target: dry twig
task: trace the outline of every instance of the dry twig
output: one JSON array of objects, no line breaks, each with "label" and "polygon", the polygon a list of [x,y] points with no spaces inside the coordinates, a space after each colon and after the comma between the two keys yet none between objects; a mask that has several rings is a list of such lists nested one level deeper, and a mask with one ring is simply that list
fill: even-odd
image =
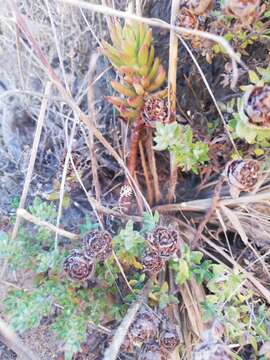
[{"label": "dry twig", "polygon": [[200,223],[193,241],[191,245],[193,247],[191,248],[196,248],[198,245],[199,240],[200,242],[201,236],[205,227],[209,221],[215,210],[219,204],[220,194],[222,187],[222,186],[224,182],[224,178],[222,177],[219,181],[215,188],[212,200],[212,202],[211,206],[206,213],[204,218]]},{"label": "dry twig", "polygon": [[129,329],[129,328],[134,320],[136,315],[145,299],[146,299],[150,290],[152,284],[150,280],[146,283],[146,284],[138,301],[135,302],[129,309],[127,313],[122,321],[120,325],[117,329],[115,333],[111,343],[109,347],[106,349],[103,360],[113,360],[117,359],[117,356],[120,348]]},{"label": "dry twig", "polygon": [[[178,52],[178,38],[173,30],[171,30],[170,33],[169,63],[168,78],[168,92],[169,114],[169,118],[171,122],[176,122],[176,95],[177,87],[176,83],[177,79],[177,74]],[[177,181],[177,175],[178,167],[175,161],[173,154],[170,154],[170,184],[168,194],[168,201],[173,202],[175,198],[175,192]],[[180,6],[182,0],[173,0],[171,8],[171,21],[170,19],[171,26],[174,26]]]}]

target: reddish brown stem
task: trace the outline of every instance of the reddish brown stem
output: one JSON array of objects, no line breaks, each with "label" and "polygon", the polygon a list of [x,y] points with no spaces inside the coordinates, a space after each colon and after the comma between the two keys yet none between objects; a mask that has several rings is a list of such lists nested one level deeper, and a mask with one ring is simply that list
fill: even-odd
[{"label": "reddish brown stem", "polygon": [[130,151],[128,160],[128,164],[127,164],[129,172],[130,172],[131,176],[134,176],[135,170],[136,170],[138,153],[139,143],[142,129],[143,129],[144,124],[141,120],[140,118],[139,118],[134,128],[132,129],[131,134]]}]

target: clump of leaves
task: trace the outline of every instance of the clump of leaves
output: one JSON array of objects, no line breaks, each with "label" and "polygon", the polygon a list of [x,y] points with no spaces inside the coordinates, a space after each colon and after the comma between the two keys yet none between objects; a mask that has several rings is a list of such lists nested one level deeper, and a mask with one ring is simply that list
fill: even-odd
[{"label": "clump of leaves", "polygon": [[188,280],[189,280],[194,276],[198,282],[201,283],[205,280],[209,280],[211,277],[210,267],[212,263],[211,261],[202,261],[203,257],[203,253],[199,251],[191,251],[188,245],[184,244],[181,250],[181,258],[175,258],[170,260],[170,268],[174,270],[175,274],[175,282],[180,285],[184,284]]},{"label": "clump of leaves", "polygon": [[[49,319],[50,327],[62,342],[62,347],[65,352],[65,359],[71,360],[74,354],[80,350],[82,343],[86,340],[87,332],[87,326],[91,323],[99,324],[105,317],[108,321],[121,319],[127,309],[126,303],[115,304],[112,300],[115,296],[117,291],[115,284],[119,270],[112,258],[105,263],[98,263],[96,281],[100,284],[91,288],[82,286],[82,284],[71,281],[63,274],[62,265],[67,253],[65,246],[60,245],[57,252],[54,247],[54,238],[49,231],[41,227],[24,225],[20,230],[16,241],[10,242],[8,234],[0,233],[0,258],[8,258],[11,269],[32,272],[34,285],[30,290],[11,290],[5,300],[5,307],[12,326],[15,330],[21,333],[27,330],[38,326],[43,319]],[[53,205],[36,198],[29,210],[41,219],[54,223],[58,214]],[[89,218],[81,227],[82,234],[94,229],[98,226],[92,223]]]},{"label": "clump of leaves", "polygon": [[122,262],[133,266],[138,269],[144,268],[138,260],[138,258],[142,256],[145,249],[145,245],[146,243],[144,238],[139,231],[134,230],[134,224],[132,221],[128,221],[124,230],[123,228],[118,235],[114,237],[113,242],[115,251],[117,255]]},{"label": "clump of leaves", "polygon": [[260,302],[254,303],[254,295],[253,291],[244,287],[245,280],[245,276],[236,270],[230,271],[225,265],[219,264],[211,264],[211,270],[212,276],[206,285],[210,292],[206,297],[203,307],[205,320],[209,320],[218,319],[224,326],[226,334],[226,338],[231,342],[239,343],[242,345],[251,345],[257,353],[259,342],[263,342],[269,339],[270,310],[266,308],[264,304],[260,304]]},{"label": "clump of leaves", "polygon": [[168,305],[173,304],[177,304],[179,303],[178,298],[171,294],[170,295],[169,286],[167,282],[163,282],[162,286],[158,285],[154,285],[150,293],[149,294],[149,298],[156,306],[156,303],[161,310],[165,309]]},{"label": "clump of leaves", "polygon": [[191,126],[183,126],[177,123],[165,124],[157,123],[156,128],[155,138],[154,139],[156,143],[155,149],[160,151],[164,150],[168,150],[174,157],[175,162],[179,167],[185,171],[191,171],[198,174],[198,167],[209,159],[208,154],[208,145],[201,141],[193,142],[193,132]]}]

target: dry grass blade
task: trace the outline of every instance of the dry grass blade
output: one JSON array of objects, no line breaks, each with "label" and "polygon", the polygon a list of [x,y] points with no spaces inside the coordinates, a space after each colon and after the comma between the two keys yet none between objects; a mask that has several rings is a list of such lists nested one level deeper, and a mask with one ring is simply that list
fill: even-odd
[{"label": "dry grass blade", "polygon": [[[39,144],[45,117],[52,85],[49,81],[46,86],[43,99],[40,110],[39,116],[37,122],[36,130],[34,135],[34,139],[33,143],[29,162],[26,175],[22,193],[19,204],[19,208],[24,208],[31,181],[38,149]],[[21,221],[20,216],[17,215],[11,236],[11,241],[14,241],[17,236],[18,231]],[[8,258],[6,258],[3,264],[0,277],[2,279],[5,274],[8,263]]]},{"label": "dry grass blade", "polygon": [[[242,267],[230,256],[223,250],[223,248],[216,244],[212,241],[207,238],[206,236],[202,235],[203,242],[207,244],[228,261],[228,263],[245,275],[246,277],[253,285],[264,298],[266,300],[269,305],[270,303],[270,292],[266,287],[262,285],[258,279]],[[186,233],[185,234],[189,240],[191,242],[194,235],[196,231],[192,226],[178,219],[179,225],[180,223],[182,227],[186,229]],[[200,251],[205,252],[203,248],[199,248]]]},{"label": "dry grass blade", "polygon": [[[91,130],[89,126],[88,142],[87,140],[87,142],[89,149],[91,160],[91,164],[93,177],[93,181],[95,190],[95,195],[98,202],[100,203],[101,199],[101,192],[98,174],[98,166],[95,149],[94,138]],[[92,82],[93,78],[93,74],[95,69],[97,60],[98,60],[98,56],[99,55],[95,54],[91,57],[89,66],[90,68],[90,83],[88,89],[88,100],[89,118],[89,122],[94,126],[96,126],[96,116],[94,104],[94,95]]]},{"label": "dry grass blade", "polygon": [[[211,97],[220,117],[222,121],[224,127],[226,131],[228,137],[237,155],[240,157],[240,155],[234,141],[230,131],[223,115],[217,102],[213,92],[211,89],[209,84],[200,66],[192,52],[185,41],[179,35],[179,39],[180,37],[182,43],[186,49],[196,66],[199,72],[208,91]],[[232,86],[234,87],[236,85],[235,82]]]},{"label": "dry grass blade", "polygon": [[223,37],[206,32],[182,27],[173,26],[159,19],[151,19],[135,15],[130,13],[117,10],[105,6],[89,3],[84,1],[76,0],[58,0],[59,3],[70,4],[70,5],[91,10],[105,15],[112,16],[134,20],[140,22],[142,22],[154,27],[159,27],[170,31],[172,30],[179,34],[184,34],[201,37],[216,42],[222,46],[231,58],[232,62],[233,70],[233,83],[236,84],[238,76],[237,63],[241,64],[243,67],[247,68],[239,58],[239,57],[227,41]]},{"label": "dry grass blade", "polygon": [[[174,123],[176,120],[176,94],[177,88],[176,84],[177,78],[178,49],[178,38],[173,30],[171,30],[170,35],[169,61],[168,80],[168,92],[169,114],[170,120]],[[170,153],[170,185],[168,195],[168,201],[172,203],[175,198],[175,192],[177,181],[178,176],[177,175],[178,168],[175,163],[174,156]],[[173,0],[171,8],[171,19],[170,21],[172,26],[174,25],[176,20],[179,9],[180,8],[181,0]]]},{"label": "dry grass blade", "polygon": [[[23,189],[19,204],[19,208],[24,208],[31,181],[38,149],[39,144],[44,121],[52,85],[49,81],[46,86],[43,99],[40,110],[40,113],[37,121],[37,125],[35,133],[34,138],[31,154],[27,171]],[[20,218],[21,217],[17,216],[11,237],[11,240],[14,240],[16,238],[18,230],[20,223]]]},{"label": "dry grass blade", "polygon": [[[160,205],[155,207],[152,209],[161,213],[171,212],[184,211],[206,211],[211,206],[212,198],[205,198],[207,199],[195,200],[174,204]],[[250,203],[262,202],[270,200],[270,191],[262,192],[253,195],[248,195],[242,196],[236,199],[230,198],[221,198],[219,202],[220,205],[226,206],[231,208],[236,207],[242,205],[246,205]]]},{"label": "dry grass blade", "polygon": [[217,184],[214,191],[212,202],[211,206],[206,213],[205,217],[204,218],[199,225],[198,229],[195,236],[192,246],[194,248],[196,248],[198,242],[200,241],[201,235],[205,227],[209,221],[215,210],[218,206],[218,202],[219,200],[220,194],[224,180],[221,178]]},{"label": "dry grass blade", "polygon": [[151,183],[148,171],[147,164],[145,156],[144,148],[142,143],[140,140],[139,146],[141,161],[142,166],[145,180],[146,181],[147,195],[148,196],[147,199],[150,205],[152,205],[154,200],[154,194]]},{"label": "dry grass blade", "polygon": [[153,149],[153,138],[151,130],[150,130],[148,134],[148,137],[146,141],[146,154],[148,159],[149,167],[150,168],[153,179],[153,184],[155,197],[155,201],[156,203],[160,203],[161,199],[161,193],[159,184],[159,180],[157,170],[155,155],[155,153]]},{"label": "dry grass blade", "polygon": [[74,234],[63,229],[59,228],[54,225],[42,220],[35,216],[29,213],[29,212],[24,209],[19,208],[17,211],[17,216],[18,216],[38,226],[42,226],[55,233],[58,233],[59,236],[62,236],[68,238],[72,240],[77,240],[81,237],[78,236],[80,235]]},{"label": "dry grass blade", "polygon": [[192,279],[179,287],[180,292],[186,309],[193,333],[194,333],[201,338],[205,328],[203,320],[201,311],[200,304],[205,299],[203,288],[193,279]]},{"label": "dry grass blade", "polygon": [[[48,76],[57,88],[63,99],[70,107],[76,116],[87,126],[88,122],[88,117],[82,111],[72,97],[71,97],[62,84],[61,81],[49,63],[46,57],[38,44],[34,38],[24,18],[20,13],[16,5],[13,0],[10,0],[11,9],[15,15],[17,24],[28,40],[32,47],[42,67]],[[133,179],[124,162],[120,156],[108,142],[101,133],[95,126],[91,125],[91,130],[93,134],[107,150],[111,156],[115,158],[119,165],[123,168],[132,187],[137,191],[134,192],[139,194],[142,200],[147,211],[151,213],[151,209],[145,198],[137,185],[135,180]]]},{"label": "dry grass blade", "polygon": [[268,269],[266,265],[263,260],[260,259],[260,256],[253,246],[249,243],[248,238],[243,227],[242,226],[236,214],[225,206],[221,206],[220,208],[230,221],[246,246],[250,248],[262,265],[265,271],[269,278],[270,280],[270,274]]},{"label": "dry grass blade", "polygon": [[0,319],[0,334],[4,339],[7,345],[17,354],[17,358],[20,360],[38,360],[39,356],[33,353],[29,348],[25,346],[17,335],[10,328],[7,323],[4,322],[4,320]]}]

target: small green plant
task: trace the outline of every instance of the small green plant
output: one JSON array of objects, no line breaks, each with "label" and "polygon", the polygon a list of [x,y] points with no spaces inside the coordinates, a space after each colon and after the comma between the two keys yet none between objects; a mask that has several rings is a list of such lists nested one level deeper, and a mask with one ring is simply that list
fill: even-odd
[{"label": "small green plant", "polygon": [[170,268],[174,270],[175,274],[175,282],[180,285],[184,284],[188,280],[195,277],[200,284],[205,280],[209,280],[211,278],[211,274],[209,270],[212,262],[208,261],[202,261],[203,253],[199,251],[191,251],[188,245],[184,244],[181,249],[182,253],[181,258],[173,258],[170,262]]},{"label": "small green plant", "polygon": [[164,282],[161,286],[157,285],[154,285],[149,295],[149,299],[154,303],[154,305],[158,304],[159,308],[162,310],[166,308],[169,304],[178,304],[179,302],[177,298],[173,295],[169,293],[169,286],[167,282]]},{"label": "small green plant", "polygon": [[138,269],[142,269],[142,265],[138,262],[137,258],[142,256],[145,249],[145,240],[143,236],[139,232],[134,230],[134,225],[132,221],[128,221],[127,225],[124,230],[123,228],[118,235],[114,237],[113,242],[115,251],[120,260],[123,262],[133,266]]},{"label": "small green plant", "polygon": [[269,338],[270,312],[261,302],[254,303],[254,295],[253,291],[244,287],[245,280],[245,276],[236,271],[229,271],[225,265],[217,264],[211,264],[212,278],[205,284],[210,292],[206,297],[206,299],[202,305],[203,306],[204,316],[206,321],[217,319],[224,325],[227,339],[231,342],[236,342],[245,345],[250,344],[254,349],[256,353],[258,349],[258,343],[265,341]]},{"label": "small green plant", "polygon": [[157,123],[156,128],[155,138],[154,139],[156,143],[155,149],[160,151],[164,150],[168,150],[174,157],[176,163],[179,167],[185,171],[191,171],[198,174],[198,166],[209,160],[208,153],[208,145],[201,141],[193,142],[193,135],[192,128],[189,126],[184,127],[177,123],[165,124]]}]

